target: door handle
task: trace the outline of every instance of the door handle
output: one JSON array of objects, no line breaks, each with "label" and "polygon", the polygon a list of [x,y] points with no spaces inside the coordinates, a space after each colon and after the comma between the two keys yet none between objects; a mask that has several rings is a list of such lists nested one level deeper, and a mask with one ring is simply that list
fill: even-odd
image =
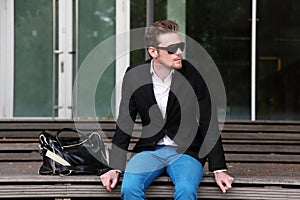
[{"label": "door handle", "polygon": [[61,50],[54,50],[54,54],[58,55],[63,53],[63,51]]},{"label": "door handle", "polygon": [[76,54],[76,51],[70,51],[67,53],[72,54]]},{"label": "door handle", "polygon": [[61,73],[64,73],[64,62],[62,60],[60,65],[61,67]]}]

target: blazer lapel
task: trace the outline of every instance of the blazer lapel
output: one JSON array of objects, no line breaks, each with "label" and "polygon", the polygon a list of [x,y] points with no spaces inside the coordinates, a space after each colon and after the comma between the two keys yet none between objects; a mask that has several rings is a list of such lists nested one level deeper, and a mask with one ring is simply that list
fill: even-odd
[{"label": "blazer lapel", "polygon": [[176,94],[180,94],[177,92],[179,92],[180,88],[180,81],[177,80],[180,79],[180,75],[181,76],[178,71],[175,70],[172,78],[172,81],[169,94],[168,100],[166,113],[168,114],[169,113],[176,98]]},{"label": "blazer lapel", "polygon": [[155,97],[154,90],[153,82],[152,77],[150,71],[150,63],[149,63],[148,67],[144,69],[148,70],[145,72],[146,76],[144,77],[147,83],[150,83],[148,84],[147,84],[144,91],[147,98],[150,104],[150,105],[154,106],[154,110],[153,108],[152,111],[154,115],[155,118],[158,119],[162,120],[163,118],[162,114],[159,108]]}]

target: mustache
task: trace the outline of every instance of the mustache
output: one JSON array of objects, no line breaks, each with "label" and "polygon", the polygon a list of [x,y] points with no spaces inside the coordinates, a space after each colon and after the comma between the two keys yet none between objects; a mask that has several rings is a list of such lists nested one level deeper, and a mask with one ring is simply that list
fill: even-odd
[{"label": "mustache", "polygon": [[182,57],[180,56],[174,59],[175,61],[180,60],[182,60]]}]

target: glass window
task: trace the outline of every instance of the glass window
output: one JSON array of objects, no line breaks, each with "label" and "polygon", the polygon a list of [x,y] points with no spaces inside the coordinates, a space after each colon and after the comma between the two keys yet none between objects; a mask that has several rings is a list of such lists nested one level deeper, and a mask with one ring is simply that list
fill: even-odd
[{"label": "glass window", "polygon": [[[90,0],[86,1],[79,1],[79,62],[79,68],[87,56],[102,42],[109,38],[115,34],[115,1],[107,0]],[[86,104],[87,100],[85,96],[79,96],[78,105],[78,117],[94,117],[94,109],[96,110],[96,116],[100,118],[108,118],[112,117],[111,100],[115,84],[115,63],[112,63],[106,68],[104,73],[99,80],[98,85],[95,96],[95,108],[91,108],[90,109],[90,105]],[[113,42],[106,48],[100,50],[103,51],[110,52],[111,55],[114,55],[115,43]],[[99,61],[99,67],[101,67],[101,61]]]},{"label": "glass window", "polygon": [[[146,1],[142,1],[136,0],[138,1],[130,1],[130,28],[133,29],[139,28],[146,27],[147,15],[146,17],[147,11],[147,6]],[[167,0],[157,0],[153,1],[153,11],[154,21],[167,18]],[[145,53],[145,49],[138,49],[140,50],[135,50],[130,53],[130,63],[137,63],[143,61],[146,57]],[[132,41],[135,38],[131,38]]]},{"label": "glass window", "polygon": [[226,119],[250,119],[250,98],[251,74],[250,72],[251,68],[250,64],[251,56],[251,24],[249,20],[251,17],[251,0],[233,0],[220,2],[219,0],[187,0],[187,26],[186,34],[190,37],[194,39],[205,48],[217,65],[222,76],[225,86],[227,98],[227,114]]},{"label": "glass window", "polygon": [[257,39],[257,119],[266,120],[300,120],[300,90],[299,86],[300,80],[300,72],[299,68],[300,60],[299,54],[300,50],[300,30],[299,25],[300,17],[299,13],[300,5],[300,0],[288,0],[284,1],[278,0],[266,0],[262,1],[258,1]]},{"label": "glass window", "polygon": [[[141,28],[146,26],[146,10],[147,10],[146,6],[146,1],[130,1],[130,29],[134,29]],[[145,60],[145,49],[139,49],[131,52],[130,53],[130,63],[137,63],[142,61]],[[132,41],[135,39],[131,36],[130,40]]]},{"label": "glass window", "polygon": [[52,1],[46,0],[15,0],[14,9],[15,7],[15,42],[14,63],[15,67],[14,84],[14,116],[19,117],[50,117],[52,114],[52,19]]}]

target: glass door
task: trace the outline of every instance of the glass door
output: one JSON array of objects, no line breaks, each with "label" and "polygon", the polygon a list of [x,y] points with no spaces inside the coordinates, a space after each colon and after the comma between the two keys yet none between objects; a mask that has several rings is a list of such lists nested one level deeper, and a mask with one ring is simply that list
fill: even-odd
[{"label": "glass door", "polygon": [[14,32],[15,36],[14,69],[14,117],[48,117],[71,118],[72,114],[72,81],[73,59],[74,53],[72,41],[73,35],[72,23],[73,17],[73,1],[59,0],[29,0],[25,1],[21,0],[14,0]]},{"label": "glass door", "polygon": [[[115,34],[115,1],[107,0],[91,0],[87,1],[79,0],[14,0],[14,58],[13,117],[30,117],[41,118],[45,117],[60,118],[70,118],[74,117],[88,118],[92,117],[103,118],[108,118],[112,116],[112,103],[115,80],[115,66],[114,62],[107,66],[95,87],[96,91],[94,92],[95,106],[91,109],[84,95],[77,96],[78,92],[87,91],[91,89],[84,86],[84,82],[79,82],[75,84],[75,77],[82,64],[99,45]],[[112,39],[105,48],[101,48],[99,54],[106,53],[113,56],[115,55],[115,43]],[[96,62],[101,63],[98,59]]]},{"label": "glass door", "polygon": [[111,58],[115,59],[115,38],[114,40],[116,25],[116,2],[109,0],[76,0],[77,7],[76,16],[78,20],[75,24],[77,43],[76,41],[78,54],[77,66],[76,73],[77,80],[74,84],[74,96],[73,115],[77,118],[112,118],[114,113],[112,108],[114,105],[115,73],[115,62],[107,63]]},{"label": "glass door", "polygon": [[226,90],[227,100],[227,114],[226,119],[250,119],[250,113],[251,63],[251,7],[251,0],[238,0],[224,1],[212,0],[208,1],[204,0],[189,0],[187,3],[187,35],[193,38],[206,49],[218,67],[222,76]]},{"label": "glass door", "polygon": [[53,61],[53,24],[54,22],[53,9],[54,2],[47,0],[15,0],[14,3],[14,60],[14,94],[13,117],[52,117],[52,90],[54,89],[52,83],[53,69],[52,71]]},{"label": "glass door", "polygon": [[266,0],[258,2],[257,43],[257,119],[262,120],[300,120],[300,91],[299,87],[300,77],[299,63],[300,63],[299,55],[300,47],[300,32],[299,25],[300,17],[299,13],[300,5],[300,1],[296,0],[288,0],[284,1],[278,0]]}]

